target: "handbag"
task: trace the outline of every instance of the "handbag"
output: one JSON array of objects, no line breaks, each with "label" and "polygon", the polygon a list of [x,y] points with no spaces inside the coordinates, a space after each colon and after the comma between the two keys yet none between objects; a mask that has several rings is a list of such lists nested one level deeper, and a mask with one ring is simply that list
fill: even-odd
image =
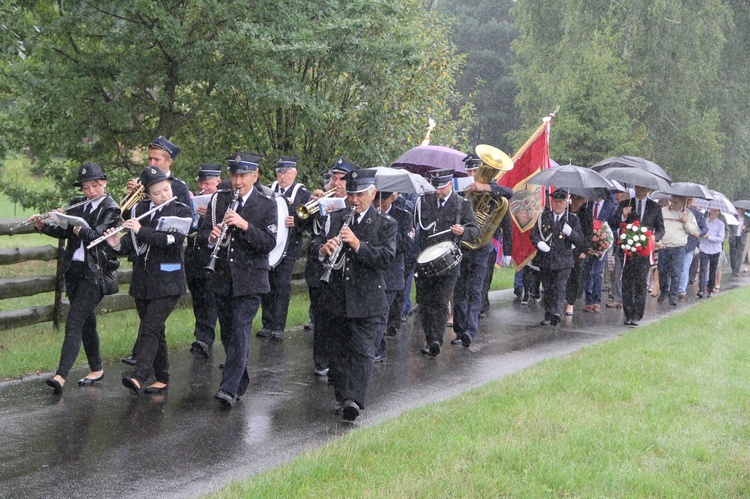
[{"label": "handbag", "polygon": [[104,295],[112,295],[119,292],[119,284],[117,270],[119,267],[119,261],[115,260],[109,260],[107,263],[106,269],[100,269],[100,286]]}]

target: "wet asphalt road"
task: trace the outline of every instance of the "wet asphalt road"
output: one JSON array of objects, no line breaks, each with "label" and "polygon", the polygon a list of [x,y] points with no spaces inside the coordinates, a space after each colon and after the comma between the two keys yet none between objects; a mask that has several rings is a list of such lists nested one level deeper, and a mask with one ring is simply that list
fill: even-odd
[{"label": "wet asphalt road", "polygon": [[[454,335],[447,329],[443,351],[435,360],[420,354],[423,341],[418,315],[411,317],[398,337],[388,339],[388,361],[375,367],[366,409],[353,426],[332,414],[333,392],[324,379],[312,375],[312,334],[299,328],[287,332],[282,343],[252,337],[250,349],[251,383],[247,396],[230,411],[220,410],[213,398],[221,376],[218,365],[224,357],[220,344],[210,359],[196,358],[186,350],[170,353],[171,379],[168,395],[133,397],[119,380],[128,367],[121,364],[105,365],[105,378],[100,387],[79,388],[74,381],[88,373],[84,365],[73,369],[64,393],[55,397],[43,382],[50,374],[0,384],[0,497],[176,497],[197,496],[219,488],[231,480],[246,477],[268,470],[308,449],[319,447],[354,428],[373,425],[417,406],[441,400],[522,369],[544,359],[558,357],[629,331],[622,323],[622,311],[603,308],[601,314],[585,314],[579,311],[556,328],[538,326],[543,314],[541,303],[522,307],[509,290],[491,293],[492,309],[490,316],[482,321],[478,337],[469,349],[448,344]],[[694,297],[674,308],[649,297],[643,325],[682,310],[698,301]],[[723,293],[750,279],[724,277]],[[86,359],[82,351],[78,362]]]}]

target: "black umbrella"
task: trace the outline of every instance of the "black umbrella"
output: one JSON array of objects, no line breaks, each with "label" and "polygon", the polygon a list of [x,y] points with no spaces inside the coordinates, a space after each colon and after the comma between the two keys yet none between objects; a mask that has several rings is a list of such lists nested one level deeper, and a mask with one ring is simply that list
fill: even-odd
[{"label": "black umbrella", "polygon": [[689,182],[676,182],[671,184],[669,188],[663,192],[673,195],[696,198],[700,198],[710,200],[715,198],[708,188],[700,184]]},{"label": "black umbrella", "polygon": [[661,177],[642,169],[630,167],[612,167],[604,170],[600,173],[603,177],[636,186],[642,186],[653,190],[668,191],[671,183]]},{"label": "black umbrella", "polygon": [[585,189],[602,188],[609,189],[613,187],[611,183],[597,172],[590,169],[572,165],[565,165],[543,170],[537,173],[528,179],[525,183],[536,185],[552,186],[565,189]]},{"label": "black umbrella", "polygon": [[601,172],[607,169],[614,168],[635,168],[649,172],[670,182],[671,182],[671,177],[666,173],[664,169],[654,162],[639,157],[629,156],[620,156],[618,157],[608,158],[592,166],[591,168],[596,171]]}]

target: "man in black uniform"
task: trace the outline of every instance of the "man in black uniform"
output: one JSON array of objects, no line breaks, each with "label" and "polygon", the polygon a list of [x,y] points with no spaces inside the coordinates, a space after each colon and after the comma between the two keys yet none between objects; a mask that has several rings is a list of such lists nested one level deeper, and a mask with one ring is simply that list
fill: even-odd
[{"label": "man in black uniform", "polygon": [[[212,287],[216,296],[222,343],[227,354],[220,387],[215,397],[222,408],[231,408],[237,399],[245,393],[249,384],[248,361],[248,346],[254,318],[260,305],[260,295],[270,291],[268,253],[275,247],[277,227],[277,210],[272,191],[258,183],[258,167],[261,157],[255,153],[234,153],[227,158],[232,191],[218,191],[211,200],[198,235],[200,244],[206,243],[213,247],[220,245],[214,261],[215,266]],[[223,224],[226,229],[226,237],[220,241]]]},{"label": "man in black uniform", "polygon": [[304,226],[296,213],[296,208],[308,202],[310,198],[310,193],[303,184],[295,182],[297,174],[297,158],[283,156],[276,161],[275,171],[277,180],[271,184],[270,189],[286,198],[289,206],[289,214],[284,221],[284,225],[288,228],[288,240],[285,253],[281,259],[269,273],[271,292],[263,295],[261,299],[262,313],[262,328],[255,334],[260,337],[270,337],[276,340],[282,340],[291,296],[291,286],[292,274],[296,262],[300,255],[303,240]]},{"label": "man in black uniform", "polygon": [[[396,327],[388,324],[390,316],[394,312],[393,308],[396,307],[397,318],[399,326],[403,301],[395,304],[395,299],[399,291],[403,291],[405,284],[404,253],[414,243],[415,233],[413,222],[413,216],[406,211],[396,207],[392,203],[396,197],[396,193],[380,191],[376,196],[374,202],[375,207],[383,214],[388,215],[396,221],[398,226],[396,252],[394,261],[384,272],[386,299],[389,309],[389,313],[378,331],[375,341],[375,362],[379,363],[387,359],[387,354],[385,338],[386,328]],[[399,330],[395,330],[390,336],[395,336]]]},{"label": "man in black uniform", "polygon": [[[480,230],[475,218],[470,201],[453,192],[453,170],[435,170],[431,174],[431,183],[436,191],[420,198],[415,209],[415,223],[418,227],[419,250],[420,254],[428,248],[443,242],[452,241],[455,246],[454,255],[460,252],[459,245],[461,240],[473,240],[478,236]],[[440,352],[450,310],[449,302],[459,274],[460,267],[456,258],[455,264],[445,268],[433,269],[418,260],[416,275],[417,299],[427,345],[421,351],[434,359]],[[442,261],[451,262],[452,258],[446,258]]]},{"label": "man in black uniform", "polygon": [[575,263],[573,249],[573,245],[580,248],[585,243],[578,217],[567,210],[568,202],[568,195],[566,191],[557,190],[550,195],[551,201],[551,210],[547,210],[542,213],[530,233],[531,240],[538,250],[534,262],[540,267],[541,280],[544,290],[544,301],[545,315],[540,325],[550,325],[555,326],[559,323],[565,304],[567,283],[572,269]]},{"label": "man in black uniform", "polygon": [[[194,232],[189,236],[185,254],[185,264],[187,284],[190,291],[195,319],[194,335],[195,339],[191,346],[190,351],[198,356],[207,358],[211,352],[215,337],[215,331],[217,316],[215,297],[210,284],[210,274],[205,269],[212,251],[205,242],[200,243],[197,234],[197,230],[200,226],[206,213],[207,206],[198,207],[193,215],[198,217],[194,224]],[[197,179],[199,195],[211,195],[217,191],[221,182],[221,165],[211,164],[200,164]]]},{"label": "man in black uniform", "polygon": [[[350,208],[331,213],[323,230],[311,243],[309,257],[324,260],[326,269],[330,275],[328,284],[322,289],[323,297],[320,315],[325,328],[321,331],[330,338],[331,351],[329,379],[333,381],[336,398],[345,421],[354,421],[365,406],[368,387],[374,364],[374,341],[379,327],[385,321],[388,310],[383,272],[393,261],[396,251],[397,224],[391,217],[377,212],[371,205],[376,193],[374,186],[374,170],[352,171],[347,178],[347,198]],[[316,314],[316,328],[320,321]]]}]

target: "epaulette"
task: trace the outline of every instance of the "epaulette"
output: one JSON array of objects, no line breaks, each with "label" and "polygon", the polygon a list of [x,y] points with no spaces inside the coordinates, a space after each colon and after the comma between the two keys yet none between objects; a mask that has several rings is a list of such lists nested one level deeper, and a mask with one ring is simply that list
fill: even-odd
[{"label": "epaulette", "polygon": [[181,202],[177,200],[175,200],[174,204],[177,205],[182,205],[182,206],[187,208],[191,210],[192,212],[192,207],[188,206],[184,203]]},{"label": "epaulette", "polygon": [[395,221],[395,219],[390,215],[386,213],[378,212],[378,214],[387,220],[391,220]]}]

